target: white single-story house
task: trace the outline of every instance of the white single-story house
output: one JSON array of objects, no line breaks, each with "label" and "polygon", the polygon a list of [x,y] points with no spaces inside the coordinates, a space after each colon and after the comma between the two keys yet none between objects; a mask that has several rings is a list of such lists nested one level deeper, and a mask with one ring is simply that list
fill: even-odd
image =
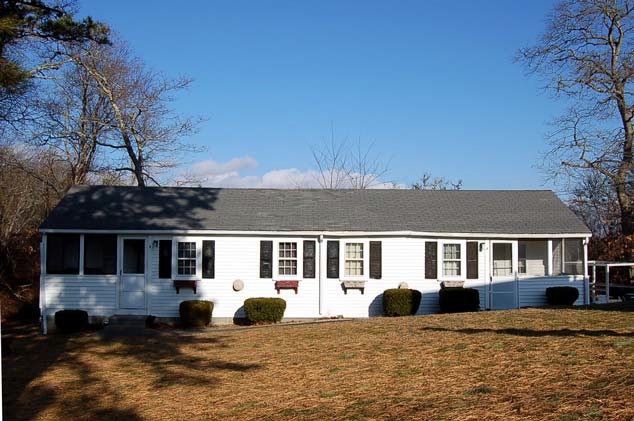
[{"label": "white single-story house", "polygon": [[503,309],[545,305],[547,287],[565,285],[576,287],[580,293],[578,303],[588,302],[587,243],[591,231],[550,191],[469,191],[258,189],[79,186],[71,189],[42,225],[40,310],[46,322],[60,309],[84,309],[92,316],[135,315],[177,317],[181,300],[202,299],[214,301],[213,318],[216,323],[243,317],[243,301],[250,297],[283,297],[287,303],[285,318],[364,317],[382,314],[382,291],[404,284],[423,293],[419,314],[438,312],[438,293],[441,281],[456,280],[479,290],[482,309]]}]

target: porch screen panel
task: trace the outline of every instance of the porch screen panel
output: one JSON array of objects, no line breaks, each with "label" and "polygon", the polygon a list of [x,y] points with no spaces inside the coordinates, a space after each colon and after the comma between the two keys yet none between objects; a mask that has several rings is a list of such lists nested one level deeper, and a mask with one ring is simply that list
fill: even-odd
[{"label": "porch screen panel", "polygon": [[578,239],[565,239],[564,242],[564,273],[571,275],[579,275],[583,274],[583,247],[582,240]]},{"label": "porch screen panel", "polygon": [[474,242],[467,242],[466,259],[467,257],[467,279],[478,279],[478,242],[476,241]]},{"label": "porch screen panel", "polygon": [[117,235],[85,235],[84,240],[84,274],[109,275],[116,274],[117,266],[116,262],[117,254]]},{"label": "porch screen panel", "polygon": [[437,251],[438,247],[437,242],[425,242],[425,279],[436,279],[438,271],[437,262]]},{"label": "porch screen panel", "polygon": [[52,234],[47,236],[46,272],[49,274],[79,274],[80,235],[76,234]]},{"label": "porch screen panel", "polygon": [[552,240],[552,250],[553,266],[552,275],[562,275],[562,242],[559,238],[555,240]]},{"label": "porch screen panel", "polygon": [[159,240],[159,279],[170,279],[172,276],[172,240]]}]

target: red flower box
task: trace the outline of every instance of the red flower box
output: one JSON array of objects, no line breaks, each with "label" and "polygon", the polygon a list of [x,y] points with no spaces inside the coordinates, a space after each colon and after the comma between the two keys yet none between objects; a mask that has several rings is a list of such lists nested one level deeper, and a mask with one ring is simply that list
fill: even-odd
[{"label": "red flower box", "polygon": [[275,290],[276,288],[278,294],[280,294],[280,290],[283,289],[293,289],[297,295],[298,291],[299,281],[295,280],[290,280],[288,281],[276,281],[275,284]]}]

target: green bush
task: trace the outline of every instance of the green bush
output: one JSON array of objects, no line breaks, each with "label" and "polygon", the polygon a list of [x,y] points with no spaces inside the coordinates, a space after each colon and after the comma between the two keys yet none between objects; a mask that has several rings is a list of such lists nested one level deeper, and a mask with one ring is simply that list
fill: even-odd
[{"label": "green bush", "polygon": [[88,324],[88,312],[81,310],[60,310],[55,313],[55,325],[62,333],[76,333],[86,328]]},{"label": "green bush", "polygon": [[190,300],[181,302],[179,308],[180,318],[182,323],[187,326],[196,327],[203,327],[209,325],[211,322],[212,313],[214,305],[213,302],[204,300]]},{"label": "green bush", "polygon": [[244,307],[247,319],[253,324],[274,323],[280,322],[282,320],[286,307],[286,301],[280,298],[249,298],[244,301]]},{"label": "green bush", "polygon": [[546,289],[547,301],[549,305],[572,305],[579,297],[579,292],[577,288],[569,286],[560,286],[556,287],[550,287]]},{"label": "green bush", "polygon": [[441,313],[473,312],[479,310],[479,294],[478,290],[471,288],[449,287],[440,289],[439,294],[439,304]]},{"label": "green bush", "polygon": [[416,314],[420,304],[422,295],[420,291],[412,289],[389,289],[384,291],[383,296],[383,307],[384,315],[389,316],[407,316]]}]

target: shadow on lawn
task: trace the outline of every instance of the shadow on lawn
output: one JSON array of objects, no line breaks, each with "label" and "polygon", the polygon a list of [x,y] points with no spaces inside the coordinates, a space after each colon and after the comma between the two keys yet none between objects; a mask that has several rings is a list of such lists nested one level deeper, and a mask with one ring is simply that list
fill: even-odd
[{"label": "shadow on lawn", "polygon": [[[213,374],[222,371],[246,372],[260,368],[260,364],[245,364],[234,361],[224,361],[217,358],[219,349],[226,348],[225,340],[222,336],[162,334],[151,336],[126,336],[110,338],[103,338],[94,333],[84,333],[76,335],[61,335],[39,336],[36,329],[29,328],[15,335],[13,352],[2,359],[3,371],[3,411],[7,419],[31,419],[48,410],[46,415],[53,418],[88,419],[119,419],[134,420],[142,419],[136,408],[123,404],[126,393],[137,384],[136,379],[142,379],[156,390],[179,385],[212,387],[219,382],[219,377]],[[57,377],[54,386],[39,380],[51,369],[60,370],[61,378]],[[112,381],[111,376],[122,377],[123,381]]]},{"label": "shadow on lawn", "polygon": [[442,332],[450,332],[468,334],[477,334],[490,333],[528,337],[545,337],[549,336],[566,337],[577,337],[581,336],[596,337],[610,336],[617,337],[634,337],[634,332],[628,332],[624,333],[611,330],[593,330],[581,329],[577,330],[569,329],[561,329],[539,330],[529,329],[507,328],[494,329],[490,328],[451,328],[429,327],[423,327],[421,331]]}]

